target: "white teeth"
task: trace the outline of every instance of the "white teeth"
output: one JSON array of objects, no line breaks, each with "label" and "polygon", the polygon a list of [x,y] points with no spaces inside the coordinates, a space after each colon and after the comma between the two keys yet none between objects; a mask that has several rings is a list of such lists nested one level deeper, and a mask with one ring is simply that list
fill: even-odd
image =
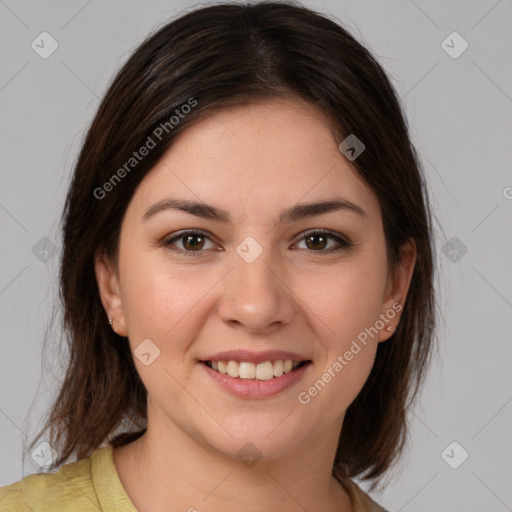
[{"label": "white teeth", "polygon": [[230,360],[227,365],[227,374],[232,377],[239,377],[239,363],[235,361]]},{"label": "white teeth", "polygon": [[274,363],[274,368],[273,375],[276,377],[283,375],[283,361],[281,360],[279,360]]},{"label": "white teeth", "polygon": [[272,378],[273,378],[273,364],[269,361],[265,361],[267,362],[259,363],[256,367],[256,379],[261,380],[268,380]]},{"label": "white teeth", "polygon": [[245,379],[252,379],[256,377],[256,368],[254,364],[249,362],[241,362],[239,368],[239,374],[240,378]]},{"label": "white teeth", "polygon": [[243,361],[241,362],[231,360],[229,361],[211,361],[211,367],[222,374],[226,374],[234,378],[264,380],[269,380],[273,378],[282,376],[284,373],[288,373],[300,365],[300,361],[286,360],[278,360],[274,362],[267,361],[257,364]]}]

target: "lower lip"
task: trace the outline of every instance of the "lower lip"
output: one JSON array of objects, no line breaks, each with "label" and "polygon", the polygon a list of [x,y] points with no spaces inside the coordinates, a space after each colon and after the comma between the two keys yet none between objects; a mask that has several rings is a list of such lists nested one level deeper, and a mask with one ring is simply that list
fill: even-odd
[{"label": "lower lip", "polygon": [[222,374],[206,365],[205,363],[199,362],[200,366],[205,370],[208,375],[224,389],[234,395],[241,398],[259,399],[274,396],[290,387],[301,379],[311,363],[307,363],[300,367],[279,377],[275,377],[268,380],[258,380],[234,378],[226,374]]}]

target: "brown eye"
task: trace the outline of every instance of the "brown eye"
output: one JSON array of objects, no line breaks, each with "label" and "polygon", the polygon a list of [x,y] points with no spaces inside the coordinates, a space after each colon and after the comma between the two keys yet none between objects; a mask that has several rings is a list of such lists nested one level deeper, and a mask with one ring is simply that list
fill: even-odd
[{"label": "brown eye", "polygon": [[[193,234],[194,235],[185,235],[181,237],[184,241],[183,246],[188,250],[200,249],[203,247],[204,243],[204,239],[201,235],[197,235]],[[199,240],[199,242],[196,241]]]},{"label": "brown eye", "polygon": [[[204,249],[206,241],[211,241],[209,236],[202,232],[198,231],[186,231],[164,241],[163,244],[175,251],[188,256],[198,256],[205,252]],[[177,242],[181,243],[181,247],[177,246]]]},{"label": "brown eye", "polygon": [[[204,245],[208,242],[213,244],[210,237],[205,233],[201,231],[185,231],[162,242],[165,246],[170,248],[174,251],[187,256],[199,256],[206,251]],[[306,249],[310,254],[321,255],[337,252],[352,246],[353,244],[342,238],[328,231],[312,231],[304,236],[299,242],[306,241]],[[329,240],[333,240],[338,243],[333,246],[329,247]],[[177,244],[180,243],[181,247]]]},{"label": "brown eye", "polygon": [[307,240],[306,244],[308,247],[308,249],[315,250],[320,250],[325,249],[327,242],[328,237],[327,237],[323,234],[314,234],[312,235],[308,235],[308,236],[304,238]]},{"label": "brown eye", "polygon": [[[322,254],[330,253],[340,251],[348,248],[353,245],[339,236],[327,231],[313,231],[304,236],[301,240],[305,240],[306,248],[311,254],[317,253]],[[332,247],[327,248],[329,239],[334,240],[338,243]]]}]

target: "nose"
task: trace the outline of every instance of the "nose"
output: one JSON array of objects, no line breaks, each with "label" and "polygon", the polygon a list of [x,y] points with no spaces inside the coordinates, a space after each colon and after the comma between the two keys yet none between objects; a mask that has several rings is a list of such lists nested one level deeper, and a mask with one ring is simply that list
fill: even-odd
[{"label": "nose", "polygon": [[218,312],[221,319],[232,327],[242,328],[252,334],[269,334],[291,322],[297,309],[294,295],[291,286],[291,280],[283,268],[276,260],[272,258],[270,250],[264,250],[254,261],[246,260],[237,253],[234,257],[233,267],[223,280],[222,287],[222,294],[218,308]]}]

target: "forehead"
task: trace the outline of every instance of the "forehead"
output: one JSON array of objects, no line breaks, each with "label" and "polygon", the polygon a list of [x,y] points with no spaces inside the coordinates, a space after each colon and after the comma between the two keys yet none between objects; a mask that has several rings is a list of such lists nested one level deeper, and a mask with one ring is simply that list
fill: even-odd
[{"label": "forehead", "polygon": [[380,216],[377,198],[361,179],[353,167],[340,152],[328,120],[319,112],[306,103],[295,100],[274,100],[255,104],[227,108],[199,121],[180,134],[160,161],[145,177],[137,189],[132,202],[139,213],[150,205],[169,196],[201,201],[240,213],[261,215],[270,210],[274,213],[292,204],[336,197],[343,197],[363,206],[370,216]]}]

